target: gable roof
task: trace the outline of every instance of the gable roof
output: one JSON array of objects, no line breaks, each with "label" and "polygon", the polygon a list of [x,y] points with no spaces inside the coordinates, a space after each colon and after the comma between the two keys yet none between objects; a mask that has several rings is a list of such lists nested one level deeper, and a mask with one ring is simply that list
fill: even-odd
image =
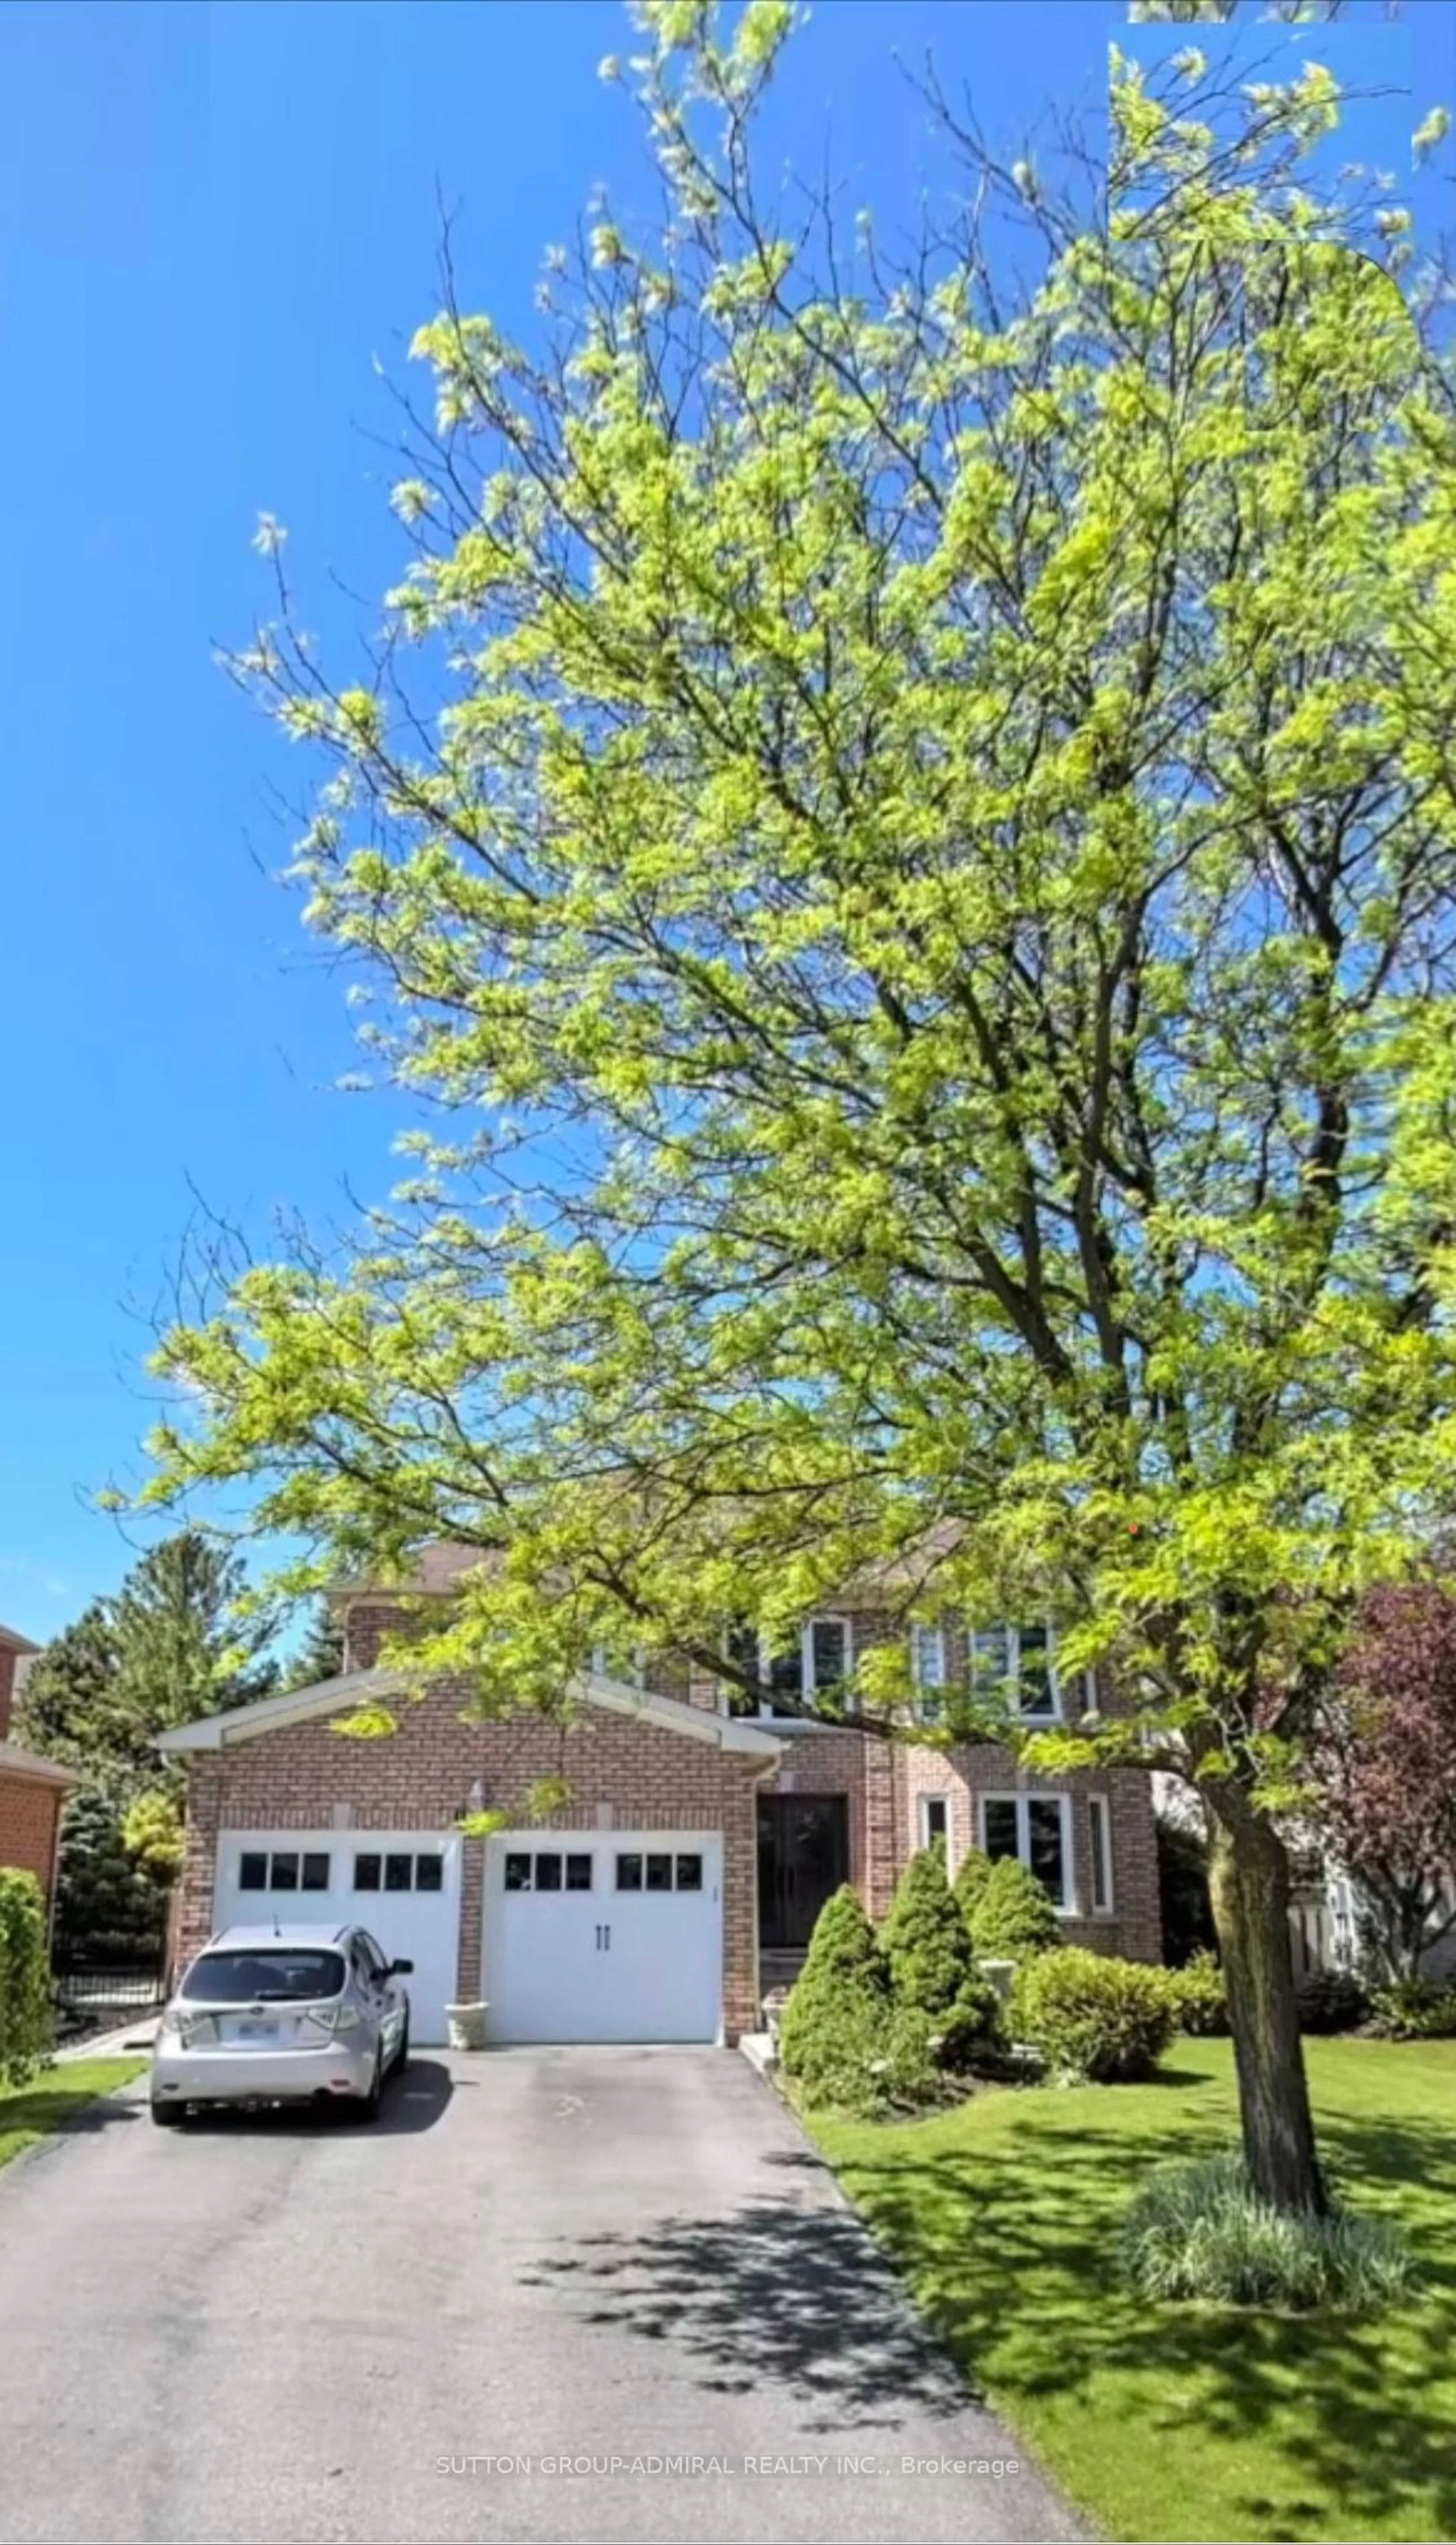
[{"label": "gable roof", "polygon": [[[279,1729],[351,1711],[362,1703],[403,1695],[419,1684],[419,1678],[404,1672],[372,1668],[218,1712],[162,1733],[154,1746],[166,1755],[221,1750]],[[644,1723],[726,1750],[756,1754],[766,1759],[779,1756],[784,1746],[778,1737],[754,1724],[587,1673],[571,1683],[572,1692],[605,1709],[635,1716]]]},{"label": "gable roof", "polygon": [[24,1656],[35,1656],[41,1651],[42,1647],[15,1630],[0,1624],[0,1650],[5,1650]]},{"label": "gable roof", "polygon": [[79,1774],[14,1743],[0,1740],[0,1776],[16,1776],[59,1788],[75,1787],[81,1780]]}]

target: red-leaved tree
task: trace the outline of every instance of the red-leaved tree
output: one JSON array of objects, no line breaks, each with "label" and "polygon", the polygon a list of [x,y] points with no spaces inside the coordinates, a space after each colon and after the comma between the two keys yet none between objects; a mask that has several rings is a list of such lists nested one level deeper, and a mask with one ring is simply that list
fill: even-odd
[{"label": "red-leaved tree", "polygon": [[1432,1584],[1384,1589],[1369,1596],[1321,1721],[1311,1760],[1320,1792],[1314,1814],[1328,1847],[1363,1895],[1365,1946],[1390,1976],[1416,1976],[1425,1952],[1456,1927],[1456,1600]]}]

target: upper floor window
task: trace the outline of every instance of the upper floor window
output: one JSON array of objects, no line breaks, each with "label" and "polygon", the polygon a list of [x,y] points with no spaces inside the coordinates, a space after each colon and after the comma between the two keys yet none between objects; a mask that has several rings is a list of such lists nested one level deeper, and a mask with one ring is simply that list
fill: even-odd
[{"label": "upper floor window", "polygon": [[938,1723],[943,1711],[943,1691],[947,1675],[944,1630],[937,1624],[916,1623],[911,1632],[912,1675],[916,1691],[915,1713],[923,1723]]},{"label": "upper floor window", "polygon": [[1049,1625],[1036,1623],[1018,1626],[999,1625],[974,1629],[970,1638],[972,1678],[976,1693],[1005,1701],[1027,1721],[1056,1721],[1062,1713],[1060,1683],[1054,1661],[1054,1639]]},{"label": "upper floor window", "polygon": [[594,1675],[645,1691],[647,1684],[645,1647],[634,1644],[624,1651],[599,1644],[592,1648],[591,1668]]},{"label": "upper floor window", "polygon": [[773,1713],[802,1718],[803,1707],[842,1688],[852,1663],[852,1646],[849,1618],[824,1616],[809,1620],[798,1640],[773,1652],[755,1626],[742,1624],[728,1627],[723,1638],[723,1655],[758,1683],[753,1691],[736,1681],[723,1683],[727,1712],[736,1715]]}]

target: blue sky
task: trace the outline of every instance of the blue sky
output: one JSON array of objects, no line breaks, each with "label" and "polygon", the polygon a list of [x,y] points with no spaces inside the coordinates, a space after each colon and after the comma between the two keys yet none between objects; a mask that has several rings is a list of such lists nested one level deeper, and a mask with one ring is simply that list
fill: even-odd
[{"label": "blue sky", "polygon": [[[391,412],[373,358],[400,377],[409,334],[435,308],[440,199],[450,207],[462,298],[526,332],[543,244],[567,235],[597,179],[627,214],[653,202],[630,107],[594,75],[601,55],[629,48],[617,0],[335,0],[329,6],[10,0],[0,15],[0,538],[9,586],[0,636],[6,732],[0,1098],[7,1204],[0,1258],[0,1619],[42,1638],[120,1578],[134,1548],[89,1500],[112,1477],[134,1480],[148,1412],[147,1329],[193,1206],[191,1185],[264,1246],[276,1210],[344,1219],[346,1181],[367,1194],[388,1186],[389,1101],[338,1095],[331,1082],[353,1059],[341,984],[299,931],[296,902],[274,880],[292,835],[275,792],[309,780],[214,666],[213,646],[244,639],[268,596],[250,535],[262,508],[290,526],[289,565],[312,627],[345,641],[397,571],[401,553],[385,503]],[[1048,102],[1101,97],[1110,15],[1089,0],[820,0],[772,103],[771,147],[817,175],[827,147],[849,207],[873,203],[881,231],[906,221],[941,165],[920,105],[893,67],[932,52],[948,86],[968,81],[982,126],[1010,152]],[[1419,0],[1414,84],[1418,108],[1451,95],[1452,0]],[[1383,112],[1377,138],[1404,169],[1412,116]],[[1383,28],[1358,39],[1371,62],[1393,59]]]}]

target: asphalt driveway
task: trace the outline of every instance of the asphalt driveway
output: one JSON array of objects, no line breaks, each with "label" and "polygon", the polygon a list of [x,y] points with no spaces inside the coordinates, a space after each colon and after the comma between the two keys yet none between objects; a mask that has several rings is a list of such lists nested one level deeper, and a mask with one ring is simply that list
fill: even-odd
[{"label": "asphalt driveway", "polygon": [[736,2054],[694,2050],[554,2049],[417,2059],[374,2129],[277,2115],[158,2133],[133,2093],[0,2174],[0,2538],[4,2545],[173,2545],[273,2540],[635,2539],[1054,2539],[1078,2527],[923,2335],[876,2250],[776,2099]]}]

